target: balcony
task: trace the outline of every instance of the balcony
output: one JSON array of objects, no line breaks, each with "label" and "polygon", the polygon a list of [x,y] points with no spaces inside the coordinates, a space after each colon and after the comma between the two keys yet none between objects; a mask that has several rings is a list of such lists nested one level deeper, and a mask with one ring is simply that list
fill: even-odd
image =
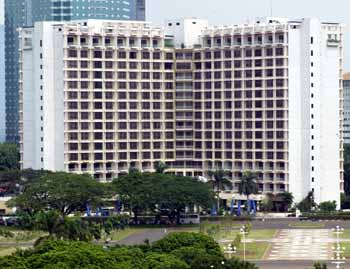
[{"label": "balcony", "polygon": [[193,108],[193,106],[176,106],[176,110],[192,110]]}]

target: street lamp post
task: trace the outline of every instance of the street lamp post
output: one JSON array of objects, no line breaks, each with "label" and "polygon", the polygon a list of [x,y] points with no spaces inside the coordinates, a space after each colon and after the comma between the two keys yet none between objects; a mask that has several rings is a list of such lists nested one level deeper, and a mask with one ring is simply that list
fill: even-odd
[{"label": "street lamp post", "polygon": [[246,259],[246,246],[245,237],[247,233],[245,225],[243,225],[240,230],[241,235],[242,233],[243,241],[243,248],[244,262]]},{"label": "street lamp post", "polygon": [[228,244],[228,246],[226,247],[224,247],[224,252],[226,255],[227,253],[230,260],[232,258],[232,254],[236,253],[236,247],[234,246],[231,245],[233,244]]},{"label": "street lamp post", "polygon": [[346,263],[344,262],[345,258],[343,255],[345,250],[345,247],[341,247],[340,240],[339,236],[343,233],[344,229],[337,225],[335,229],[332,229],[333,233],[336,234],[337,240],[336,247],[332,247],[335,257],[332,257],[332,264],[334,264],[336,265],[336,269],[340,269],[341,268],[340,266]]}]

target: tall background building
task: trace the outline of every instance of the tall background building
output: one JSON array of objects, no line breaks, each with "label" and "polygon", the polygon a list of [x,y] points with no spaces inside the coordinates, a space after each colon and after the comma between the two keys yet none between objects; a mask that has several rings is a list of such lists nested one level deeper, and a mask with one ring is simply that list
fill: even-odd
[{"label": "tall background building", "polygon": [[5,141],[6,120],[5,115],[5,54],[5,50],[4,52],[5,46],[5,39],[4,12],[4,1],[0,0],[0,143]]},{"label": "tall background building", "polygon": [[11,142],[19,142],[18,126],[19,114],[18,116],[19,86],[18,40],[18,34],[16,30],[19,27],[32,26],[34,22],[41,21],[65,21],[85,19],[90,18],[94,19],[117,20],[145,20],[145,0],[92,0],[86,1],[72,0],[5,0],[5,42],[6,54],[5,53],[6,62],[6,139]]},{"label": "tall background building", "polygon": [[[343,115],[342,54],[343,25],[335,23],[322,23],[316,19],[293,21],[281,18],[264,18],[241,25],[221,27],[209,26],[207,21],[198,19],[170,20],[163,29],[143,22],[90,21],[60,24],[39,23],[33,28],[23,28],[20,33],[21,82],[20,86],[21,106],[21,164],[23,168],[62,170],[78,173],[90,172],[97,180],[106,181],[128,172],[129,167],[152,172],[158,162],[165,162],[173,173],[191,176],[208,176],[208,170],[225,169],[233,182],[233,188],[221,194],[223,199],[247,199],[238,194],[238,185],[245,170],[256,171],[259,181],[259,188],[262,194],[292,192],[297,203],[310,191],[314,192],[316,202],[335,200],[340,206],[340,193],[343,189]],[[261,200],[261,194],[254,197]]]},{"label": "tall background building", "polygon": [[344,143],[346,144],[350,144],[350,73],[346,73],[343,78],[344,98]]}]

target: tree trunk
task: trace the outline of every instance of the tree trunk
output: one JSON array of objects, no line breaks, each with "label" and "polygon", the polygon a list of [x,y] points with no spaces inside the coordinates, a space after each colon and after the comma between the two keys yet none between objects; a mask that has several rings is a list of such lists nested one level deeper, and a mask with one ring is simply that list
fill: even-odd
[{"label": "tree trunk", "polygon": [[133,212],[134,214],[134,222],[136,226],[138,223],[138,210],[135,209]]},{"label": "tree trunk", "polygon": [[247,196],[247,201],[246,206],[247,204],[246,212],[247,210],[248,215],[250,215],[250,211],[251,211],[249,203],[249,193]]},{"label": "tree trunk", "polygon": [[219,197],[220,191],[217,191],[217,210],[216,208],[217,212],[217,215],[219,215],[220,209],[220,195]]}]

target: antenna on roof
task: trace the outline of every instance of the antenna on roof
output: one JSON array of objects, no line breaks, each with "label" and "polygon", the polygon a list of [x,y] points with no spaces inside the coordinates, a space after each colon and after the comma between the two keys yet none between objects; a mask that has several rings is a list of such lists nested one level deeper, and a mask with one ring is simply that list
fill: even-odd
[{"label": "antenna on roof", "polygon": [[270,0],[270,17],[274,16],[273,15],[273,0]]}]

